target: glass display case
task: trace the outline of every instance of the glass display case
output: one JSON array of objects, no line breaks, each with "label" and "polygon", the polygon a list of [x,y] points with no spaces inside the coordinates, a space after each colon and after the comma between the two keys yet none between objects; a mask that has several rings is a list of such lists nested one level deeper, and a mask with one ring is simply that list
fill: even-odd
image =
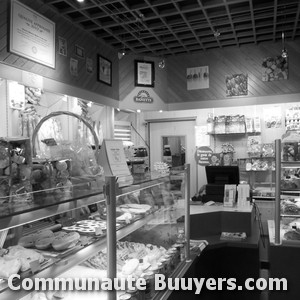
[{"label": "glass display case", "polygon": [[299,175],[300,171],[300,161],[296,160],[285,160],[285,158],[282,154],[282,144],[281,140],[275,140],[276,158],[276,192],[275,215],[275,221],[269,221],[270,239],[274,244],[296,245],[300,245],[300,197],[299,199],[300,191],[300,179]]},{"label": "glass display case", "polygon": [[[186,199],[190,198],[188,189],[189,175],[189,165],[181,170],[176,171],[177,176],[181,176],[181,186],[176,190],[171,183],[169,174],[149,173],[134,178],[133,184],[127,185],[123,179],[121,187],[118,183],[118,177],[105,177],[105,182],[98,180],[86,180],[86,182],[75,183],[67,189],[54,189],[32,193],[32,201],[11,201],[10,197],[1,202],[1,216],[0,220],[1,232],[1,259],[5,260],[10,254],[10,259],[19,252],[30,261],[26,270],[20,266],[17,272],[21,277],[14,282],[15,286],[26,278],[45,278],[53,279],[62,277],[75,278],[95,277],[102,278],[124,278],[128,276],[143,277],[149,282],[155,273],[159,273],[171,277],[182,277],[191,265],[189,239],[189,205]],[[26,290],[14,291],[8,286],[7,277],[3,276],[0,283],[0,299],[54,299],[58,297],[62,299],[90,299],[102,297],[109,299],[123,298],[127,291],[99,292],[66,292],[37,291],[30,293]],[[160,299],[168,296],[168,291],[155,292],[151,284],[143,294],[146,299],[155,298]],[[15,271],[11,268],[5,275],[9,275]],[[69,235],[76,239],[69,243]]]}]

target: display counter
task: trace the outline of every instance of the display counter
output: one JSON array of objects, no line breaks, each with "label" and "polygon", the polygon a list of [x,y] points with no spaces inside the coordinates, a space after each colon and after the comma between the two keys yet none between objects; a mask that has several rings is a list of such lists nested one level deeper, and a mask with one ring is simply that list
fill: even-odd
[{"label": "display counter", "polygon": [[288,288],[286,291],[269,291],[269,299],[272,300],[295,299],[299,298],[300,290],[299,281],[298,283],[300,265],[299,261],[299,253],[300,245],[299,240],[284,240],[283,236],[287,230],[281,229],[280,232],[280,243],[278,244],[275,243],[275,224],[274,220],[269,220],[268,224],[270,247],[269,251],[270,271],[269,278],[285,278],[287,282]]},{"label": "display counter", "polygon": [[[131,263],[137,264],[133,272],[134,276],[141,276],[158,270],[169,277],[183,277],[200,253],[200,247],[190,249],[189,236],[189,207],[187,198],[175,198],[171,189],[170,175],[148,174],[135,179],[133,184],[118,186],[116,177],[110,176],[105,178],[104,188],[90,186],[83,196],[73,187],[65,197],[59,197],[57,191],[47,191],[48,197],[44,198],[44,202],[37,202],[35,195],[29,209],[22,215],[21,210],[9,210],[1,219],[2,229],[1,234],[8,233],[10,229],[18,229],[18,219],[22,229],[26,228],[16,240],[16,244],[26,248],[24,242],[28,237],[35,236],[40,233],[39,229],[33,230],[36,224],[41,224],[50,217],[59,222],[58,233],[79,233],[80,239],[66,249],[60,250],[55,249],[53,239],[47,248],[37,249],[36,238],[33,244],[29,246],[31,251],[37,252],[43,256],[44,261],[38,265],[36,261],[25,271],[17,271],[22,278],[14,283],[17,284],[25,278],[40,278],[53,279],[70,274],[77,275],[81,277],[91,274],[105,275],[112,279],[129,274]],[[0,299],[34,299],[39,292],[30,294],[29,291],[23,290],[16,292],[10,289],[7,282],[7,278],[0,279]],[[97,211],[88,215],[81,215],[81,219],[76,219],[73,213],[91,204],[97,205]],[[90,293],[76,293],[76,297],[66,293],[58,295],[61,299],[80,299],[93,298]],[[153,293],[151,299],[167,299],[171,293],[166,290],[159,293]],[[117,293],[102,293],[106,299],[117,299]],[[17,245],[7,246],[3,255],[11,254]],[[189,182],[188,173],[188,167],[181,172],[185,182]],[[55,294],[48,292],[45,296],[49,299],[56,299]],[[52,192],[57,201],[47,201]],[[72,217],[65,222],[65,216],[70,212]],[[145,272],[139,274],[139,267]],[[190,195],[186,187],[185,195]],[[30,235],[27,231],[32,228]],[[14,203],[9,202],[12,208]]]},{"label": "display counter", "polygon": [[[202,239],[207,241],[207,246],[202,252],[194,266],[194,270],[196,278],[213,278],[217,280],[219,278],[236,278],[239,285],[243,285],[244,281],[248,278],[259,278],[260,263],[259,258],[259,246],[260,234],[258,221],[255,218],[254,208],[252,206],[239,208],[235,207],[223,207],[223,205],[207,206],[192,203],[190,208],[191,216],[190,225],[191,223],[191,239]],[[240,299],[259,299],[259,291],[256,290],[252,291],[240,290],[230,291],[224,290],[220,291],[216,290],[215,291],[203,289],[200,296],[201,300]],[[234,232],[246,232],[246,238],[241,240],[221,240],[221,234],[223,231]]]}]

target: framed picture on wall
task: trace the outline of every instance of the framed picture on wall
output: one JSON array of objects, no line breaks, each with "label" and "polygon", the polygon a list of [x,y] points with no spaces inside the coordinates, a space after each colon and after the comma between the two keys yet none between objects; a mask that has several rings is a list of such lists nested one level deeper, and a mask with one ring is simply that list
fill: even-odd
[{"label": "framed picture on wall", "polygon": [[110,86],[112,85],[112,65],[111,61],[98,54],[97,57],[97,80]]},{"label": "framed picture on wall", "polygon": [[67,40],[64,38],[59,36],[58,39],[58,51],[60,55],[67,56]]},{"label": "framed picture on wall", "polygon": [[76,56],[80,58],[84,58],[85,56],[84,52],[84,48],[81,47],[77,45],[75,45],[75,52]]},{"label": "framed picture on wall", "polygon": [[155,74],[154,63],[155,62],[147,61],[141,61],[135,60],[135,86],[148,87],[154,87]]},{"label": "framed picture on wall", "polygon": [[26,58],[54,69],[55,67],[55,23],[42,15],[33,10],[19,1],[14,0],[9,2],[11,3],[9,37],[9,51],[15,54]]}]

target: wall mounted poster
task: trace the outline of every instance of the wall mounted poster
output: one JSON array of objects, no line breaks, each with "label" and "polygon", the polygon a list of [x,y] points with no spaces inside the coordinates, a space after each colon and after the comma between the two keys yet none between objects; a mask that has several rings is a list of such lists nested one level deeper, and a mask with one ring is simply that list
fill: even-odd
[{"label": "wall mounted poster", "polygon": [[9,51],[16,54],[44,65],[55,68],[55,23],[46,18],[42,14],[37,13],[27,6],[15,0],[11,0],[11,7],[10,30],[10,36]]},{"label": "wall mounted poster", "polygon": [[280,55],[279,55],[275,57],[274,58],[270,57],[264,59],[262,65],[262,81],[275,81],[279,80],[288,79],[288,65],[287,58],[284,58]]},{"label": "wall mounted poster", "polygon": [[236,96],[248,95],[248,75],[240,74],[236,74],[232,75],[226,76],[226,80],[225,78],[226,84],[226,95],[227,97]]},{"label": "wall mounted poster", "polygon": [[205,66],[201,67],[187,68],[187,75],[186,73],[187,79],[187,90],[203,89],[208,88],[209,88],[209,68],[208,66]]}]

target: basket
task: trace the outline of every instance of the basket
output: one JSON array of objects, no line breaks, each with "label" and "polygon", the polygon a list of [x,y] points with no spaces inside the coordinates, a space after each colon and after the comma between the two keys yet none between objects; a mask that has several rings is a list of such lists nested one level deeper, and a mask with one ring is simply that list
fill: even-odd
[{"label": "basket", "polygon": [[[103,169],[100,165],[99,144],[98,138],[93,128],[87,120],[80,116],[71,112],[65,111],[56,111],[42,118],[33,131],[32,140],[32,151],[35,163],[33,164],[32,179],[33,191],[45,191],[50,192],[55,191],[57,194],[62,189],[67,197],[71,187],[74,192],[74,189],[87,189],[99,188],[99,186],[103,185]],[[37,136],[40,129],[44,122],[54,117],[65,115],[73,117],[81,121],[89,129],[93,136],[95,145],[95,149],[93,152],[95,165],[85,165],[83,169],[80,167],[81,160],[72,160],[72,153],[63,153],[65,149],[58,146],[49,146],[56,150],[60,150],[53,157],[50,148],[50,157],[39,159],[37,156],[36,146]],[[90,172],[87,172],[85,166],[89,168]],[[86,162],[87,157],[83,156],[83,157]],[[87,154],[84,150],[82,153]],[[61,156],[57,154],[62,154]]]},{"label": "basket", "polygon": [[49,114],[41,119],[35,128],[32,135],[32,153],[33,157],[36,157],[36,149],[35,142],[37,138],[38,131],[39,131],[44,122],[54,117],[60,116],[61,115],[65,115],[70,116],[76,118],[85,124],[92,134],[94,139],[95,145],[95,158],[97,163],[100,164],[99,157],[99,141],[97,136],[93,128],[87,120],[79,115],[68,111],[57,111]]}]

